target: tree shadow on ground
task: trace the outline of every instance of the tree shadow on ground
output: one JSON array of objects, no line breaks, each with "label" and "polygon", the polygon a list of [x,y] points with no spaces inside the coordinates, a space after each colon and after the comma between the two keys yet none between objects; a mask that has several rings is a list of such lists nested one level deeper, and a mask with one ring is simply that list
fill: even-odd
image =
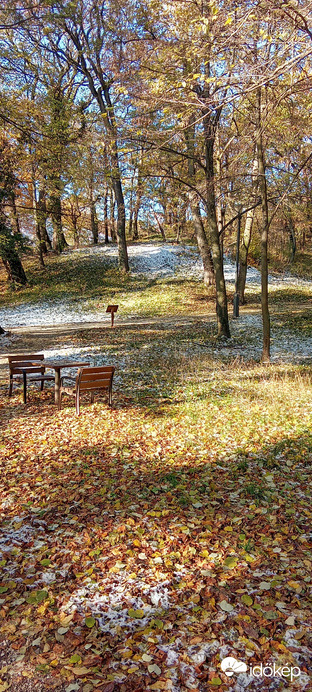
[{"label": "tree shadow on ground", "polygon": [[[253,403],[257,394],[253,387],[263,383],[277,385],[287,382],[302,386],[311,384],[311,365],[305,364],[299,367],[295,365],[267,366],[259,369],[259,364],[235,359],[231,362],[225,362],[205,353],[205,361],[200,362],[200,355],[196,354],[196,360],[182,358],[181,353],[174,359],[169,355],[154,357],[152,345],[148,343],[142,360],[141,346],[145,344],[142,336],[142,341],[134,341],[131,345],[133,364],[118,367],[118,363],[123,357],[120,344],[114,345],[114,356],[110,351],[110,344],[106,344],[107,353],[101,355],[101,350],[93,351],[90,360],[91,365],[116,364],[116,371],[113,384],[113,410],[120,411],[124,409],[129,411],[129,415],[137,410],[144,412],[152,419],[171,418],[177,413],[177,407],[184,404],[192,406],[192,416],[197,413],[193,409],[198,404],[197,415],[202,416],[201,404],[206,401],[208,405],[219,405],[223,402],[239,405],[241,397]],[[46,418],[53,426],[53,415],[59,415],[54,402],[54,387],[47,383],[42,393],[37,384],[28,387],[28,400],[26,406],[22,402],[22,387],[15,385],[12,398],[8,399],[8,385],[1,385],[2,397],[2,413],[0,417],[0,425],[4,430],[13,419],[24,418],[29,420],[33,417]],[[83,421],[83,416],[90,411],[90,392],[82,397],[81,415],[79,420]],[[107,392],[97,392],[95,400],[102,408],[101,416],[107,409]],[[62,411],[74,413],[74,397],[63,396]],[[146,353],[150,359],[148,368],[144,367]],[[88,358],[87,352],[83,352],[83,357]],[[152,367],[157,362],[159,367]],[[273,392],[267,395],[272,398]]]},{"label": "tree shadow on ground", "polygon": [[[140,444],[73,444],[47,451],[42,458],[25,454],[16,465],[9,458],[1,473],[4,482],[1,549],[5,558],[2,596],[5,604],[14,606],[14,618],[25,617],[23,633],[12,639],[24,647],[25,662],[32,663],[34,652],[40,657],[40,671],[48,673],[54,660],[54,675],[64,675],[64,663],[75,681],[81,679],[69,657],[74,654],[86,669],[85,677],[101,680],[101,673],[119,673],[120,677],[109,690],[146,690],[155,682],[154,671],[148,669],[149,655],[161,670],[169,672],[179,690],[196,684],[199,691],[205,690],[212,670],[221,675],[218,659],[238,650],[243,661],[247,656],[255,663],[280,655],[287,641],[292,650],[285,653],[304,670],[309,666],[307,618],[308,614],[307,590],[309,585],[309,499],[307,493],[311,474],[312,436],[281,438],[275,445],[263,445],[257,453],[211,464],[208,460],[198,460],[191,447],[189,456],[174,449],[162,456],[145,441]],[[293,616],[301,627],[299,640],[286,620]],[[60,613],[73,618],[62,627]],[[169,650],[175,658],[175,667],[168,666]],[[39,625],[39,632],[32,634],[33,617]],[[85,654],[89,643],[93,657]],[[147,652],[147,663],[142,658],[142,652]],[[89,630],[85,617],[91,617]]]},{"label": "tree shadow on ground", "polygon": [[283,304],[287,305],[292,303],[296,306],[302,306],[302,304],[309,303],[311,302],[311,293],[312,283],[306,286],[295,288],[285,286],[285,288],[281,289],[275,289],[273,284],[270,289],[270,299],[273,309],[275,304]]}]

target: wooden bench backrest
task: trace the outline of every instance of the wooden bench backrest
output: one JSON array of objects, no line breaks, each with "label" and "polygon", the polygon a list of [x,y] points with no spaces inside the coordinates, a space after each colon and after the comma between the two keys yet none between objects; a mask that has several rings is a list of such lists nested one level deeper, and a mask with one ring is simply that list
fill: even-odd
[{"label": "wooden bench backrest", "polygon": [[11,373],[18,373],[25,369],[28,373],[36,373],[44,371],[44,367],[40,367],[39,365],[31,365],[29,361],[39,361],[44,360],[44,354],[23,354],[19,355],[14,355],[8,356],[9,366]]},{"label": "wooden bench backrest", "polygon": [[105,388],[109,389],[112,385],[113,375],[116,367],[110,366],[100,366],[98,367],[92,367],[82,368],[78,373],[76,383],[77,389],[78,387],[80,391],[85,390],[89,390],[101,388]]}]

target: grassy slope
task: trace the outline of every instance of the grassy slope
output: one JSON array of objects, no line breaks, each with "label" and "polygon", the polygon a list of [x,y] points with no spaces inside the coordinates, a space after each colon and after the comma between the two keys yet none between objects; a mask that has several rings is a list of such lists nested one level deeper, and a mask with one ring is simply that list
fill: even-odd
[{"label": "grassy slope", "polygon": [[124,313],[135,313],[141,316],[162,316],[166,314],[193,312],[195,300],[195,309],[201,308],[207,297],[202,285],[199,281],[164,280],[150,279],[146,276],[124,276],[115,269],[110,261],[96,256],[92,263],[86,259],[70,253],[59,257],[51,256],[46,259],[46,267],[43,271],[38,265],[38,260],[30,257],[25,259],[24,264],[29,284],[24,288],[10,289],[7,285],[4,271],[0,269],[0,306],[43,300],[64,299],[71,304],[83,300],[90,309],[102,308],[113,300],[121,305]]},{"label": "grassy slope", "polygon": [[[292,684],[291,689],[310,689],[307,681],[308,651],[310,646],[308,593],[311,582],[312,557],[308,538],[311,515],[310,487],[312,450],[311,424],[312,394],[310,366],[290,365],[265,367],[226,355],[214,340],[214,325],[199,321],[191,327],[155,325],[80,332],[66,337],[66,342],[120,363],[116,378],[113,411],[107,409],[105,399],[83,406],[80,419],[75,418],[72,401],[61,414],[54,409],[52,393],[32,392],[26,409],[16,396],[2,407],[2,520],[4,531],[11,531],[10,550],[4,553],[2,591],[3,636],[23,659],[28,677],[43,679],[42,691],[61,683],[80,685],[79,689],[109,690],[132,691],[159,689],[196,690],[229,689],[229,681],[220,669],[220,652],[254,664],[273,660],[294,665],[300,651],[301,681]],[[166,304],[171,314],[194,308],[204,292],[200,284],[122,280],[113,271],[95,285],[85,279],[85,291],[92,299],[92,290],[114,286],[115,300],[136,301],[135,310],[142,314],[160,314]],[[281,339],[285,325],[300,336],[311,333],[310,292],[298,289],[272,295],[272,307],[279,315]],[[99,602],[119,584],[121,588],[114,607]],[[20,671],[15,662],[1,677],[18,683]],[[168,588],[169,602],[153,600],[150,589],[158,587],[162,593]],[[59,292],[68,274],[61,270],[58,279],[49,285]],[[21,517],[29,532],[24,541],[18,541]],[[176,657],[175,667],[168,666],[164,646]],[[250,305],[259,306],[259,296],[253,295]],[[27,346],[23,336],[15,348]],[[255,679],[247,689],[258,689]],[[76,599],[77,611],[70,605]]]}]

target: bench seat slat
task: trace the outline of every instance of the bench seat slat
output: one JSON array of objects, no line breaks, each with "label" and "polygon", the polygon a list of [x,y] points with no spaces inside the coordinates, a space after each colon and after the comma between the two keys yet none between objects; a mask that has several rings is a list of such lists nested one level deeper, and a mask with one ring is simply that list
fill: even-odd
[{"label": "bench seat slat", "polygon": [[25,362],[31,360],[33,361],[44,360],[44,354],[16,354],[12,355],[9,355],[8,358],[9,363],[18,362]]},{"label": "bench seat slat", "polygon": [[17,367],[11,368],[11,372],[13,375],[16,374],[22,374],[25,370],[26,374],[39,372],[37,373],[43,373],[45,369],[44,368],[40,368],[36,366],[25,366],[21,365]]},{"label": "bench seat slat", "polygon": [[[36,374],[30,375],[28,377],[28,372],[27,375],[27,380],[30,381],[34,381],[49,380],[54,381],[55,379],[54,375],[34,375]],[[22,374],[17,374],[16,380],[17,379],[22,380],[23,378],[23,374],[21,373]]]},{"label": "bench seat slat", "polygon": [[107,380],[105,381],[110,381],[111,377],[111,373],[102,373],[104,374],[99,374],[89,375],[82,377],[80,381],[80,384],[97,381],[102,381]]},{"label": "bench seat slat", "polygon": [[100,380],[102,381],[86,382],[81,383],[79,387],[80,391],[85,391],[95,389],[102,389],[100,388],[106,389],[110,387],[110,380]]},{"label": "bench seat slat", "polygon": [[85,372],[79,381],[82,382],[86,381],[86,382],[99,380],[106,379],[110,379],[113,373],[109,372],[105,372],[103,373],[94,373],[88,374],[90,373],[85,374]]},{"label": "bench seat slat", "polygon": [[[78,391],[82,392],[94,390],[99,389],[109,389],[110,386],[110,382],[105,383],[105,384],[97,382],[92,383],[88,384],[88,386],[80,386]],[[64,385],[62,385],[62,391],[66,391],[73,394],[77,391],[76,386],[72,387]]]},{"label": "bench seat slat", "polygon": [[[93,367],[83,368],[83,376],[86,375],[97,373],[109,372],[111,373],[114,369],[114,367],[112,366],[95,366],[97,367]],[[87,369],[87,373],[86,371]]]}]

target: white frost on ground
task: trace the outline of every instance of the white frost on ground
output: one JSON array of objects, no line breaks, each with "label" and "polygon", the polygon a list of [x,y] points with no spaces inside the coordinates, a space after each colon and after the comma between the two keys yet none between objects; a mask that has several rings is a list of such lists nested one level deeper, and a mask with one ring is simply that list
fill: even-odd
[{"label": "white frost on ground", "polygon": [[[6,330],[13,327],[34,326],[48,326],[72,323],[81,323],[99,321],[109,322],[110,318],[105,311],[90,309],[87,302],[82,297],[80,302],[74,304],[67,300],[47,300],[34,303],[26,303],[0,309],[0,323]],[[142,274],[147,275],[151,278],[165,278],[177,276],[201,279],[203,274],[202,263],[195,248],[188,246],[181,246],[154,244],[139,244],[128,248],[130,268],[133,274]],[[98,265],[101,259],[111,259],[112,265],[117,266],[118,258],[117,246],[108,245],[78,249],[71,251],[81,259],[87,258]],[[122,314],[126,318],[130,316]]]},{"label": "white frost on ground", "polygon": [[[12,520],[7,526],[4,534],[0,538],[0,559],[5,552],[11,552],[13,547],[23,545],[21,544],[27,543],[31,540],[35,530],[35,528],[24,522],[23,517],[16,516]],[[6,509],[6,505],[4,501],[1,506],[2,509]]]},{"label": "white frost on ground", "polygon": [[132,577],[125,573],[110,574],[99,584],[94,583],[90,580],[86,580],[86,586],[81,588],[72,594],[64,608],[69,613],[75,610],[86,612],[90,611],[98,621],[101,631],[116,634],[122,628],[123,633],[128,633],[146,627],[159,611],[169,609],[169,594],[168,589],[169,581],[166,579],[155,582],[149,583],[148,578],[156,580],[151,570],[147,570],[144,580],[136,577]]},{"label": "white frost on ground", "polygon": [[[139,244],[128,248],[131,273],[147,275],[152,278],[167,278],[174,277],[202,279],[203,275],[202,263],[197,250],[193,246],[150,244]],[[73,304],[68,300],[47,300],[35,303],[25,303],[0,309],[0,322],[6,329],[14,327],[49,325],[63,325],[71,323],[82,323],[102,320],[109,321],[109,316],[102,310],[97,311],[87,307],[87,302],[82,297],[80,303]],[[97,263],[103,258],[110,258],[117,265],[117,246],[99,246],[73,250],[75,254],[79,255],[79,259],[88,258]],[[270,277],[270,284],[276,288],[280,285],[312,284],[292,277],[280,278]],[[257,269],[250,267],[247,273],[247,285],[259,287],[260,283],[260,273]],[[225,258],[224,267],[226,281],[232,285],[235,280],[235,265]],[[128,318],[125,313],[123,317]]]},{"label": "white frost on ground", "polygon": [[[223,355],[242,356],[245,360],[252,359],[258,360],[261,356],[262,350],[262,322],[260,314],[241,314],[240,318],[231,321],[231,329],[232,339],[227,345],[225,344],[215,352]],[[312,357],[312,338],[296,334],[284,327],[280,330],[273,325],[271,332],[271,362],[291,362],[296,363],[310,362]],[[244,335],[248,334],[248,343],[233,343],[233,340],[241,338],[244,342]]]},{"label": "white frost on ground", "polygon": [[[146,570],[143,578],[129,575],[120,564],[121,572],[109,573],[97,583],[89,579],[85,579],[85,585],[73,592],[62,609],[69,614],[76,610],[83,615],[92,614],[97,621],[101,631],[114,635],[122,631],[126,638],[150,627],[155,619],[162,619],[163,612],[169,610],[181,617],[186,628],[193,620],[190,616],[194,603],[180,605],[172,598],[174,591],[166,576],[159,573],[157,582],[153,570]],[[157,641],[153,640],[157,651],[166,654],[165,666],[168,679],[171,680],[171,692],[181,692],[182,686],[191,690],[198,687],[197,666],[209,662],[216,653],[220,653],[220,660],[234,653],[230,643],[223,643],[216,639],[204,640],[197,644],[186,645],[183,631],[179,637],[168,640],[168,631],[171,627],[167,627],[166,632],[157,634]],[[242,692],[249,687],[255,690],[263,688],[263,678],[259,679],[247,672],[239,675],[229,682],[229,692]],[[131,654],[126,641],[125,648],[118,653],[122,655],[122,661],[116,659],[111,661],[110,668],[118,671],[116,682],[124,680],[122,667],[127,671]],[[299,680],[294,680],[292,685],[293,689],[306,690],[309,683],[308,676],[302,673]],[[280,689],[280,677],[266,680],[265,688],[271,691]],[[290,636],[288,644],[300,649],[300,644]],[[290,635],[294,634],[295,630],[291,630]],[[266,665],[273,665],[273,660]],[[278,659],[274,662],[278,665]]]},{"label": "white frost on ground", "polygon": [[[146,243],[128,247],[131,273],[147,275],[152,278],[167,278],[174,277],[202,279],[203,275],[202,262],[195,246],[188,246],[154,243]],[[111,318],[104,311],[91,309],[82,297],[79,303],[73,303],[68,300],[47,300],[36,303],[28,303],[0,309],[0,323],[7,329],[14,327],[66,325],[71,323],[82,324],[93,321],[108,323]],[[225,356],[241,356],[245,358],[260,358],[262,347],[262,333],[261,316],[257,314],[242,314],[239,319],[232,321],[231,330],[234,341],[218,347],[218,352]],[[283,328],[282,339],[273,324],[272,337],[272,360],[285,362],[290,361],[295,362],[309,360],[312,356],[312,338],[295,335],[289,330]],[[81,260],[87,258],[97,264],[104,258],[110,260],[116,267],[118,258],[117,247],[113,245],[101,246],[72,250]],[[285,275],[276,277],[269,276],[270,291],[286,287],[312,287],[312,282]],[[89,355],[89,349],[68,347],[64,346],[61,350],[45,352],[45,357],[85,357]],[[259,291],[261,281],[260,272],[249,266],[247,274],[247,289]],[[235,264],[226,258],[224,264],[225,277],[228,284],[233,284],[235,280]],[[0,340],[0,345],[4,348],[9,346],[8,339],[17,338],[4,335]],[[240,344],[246,333],[248,333],[248,343]],[[91,359],[98,365],[96,354],[92,353]],[[128,319],[132,317],[123,312],[122,319]]]}]

